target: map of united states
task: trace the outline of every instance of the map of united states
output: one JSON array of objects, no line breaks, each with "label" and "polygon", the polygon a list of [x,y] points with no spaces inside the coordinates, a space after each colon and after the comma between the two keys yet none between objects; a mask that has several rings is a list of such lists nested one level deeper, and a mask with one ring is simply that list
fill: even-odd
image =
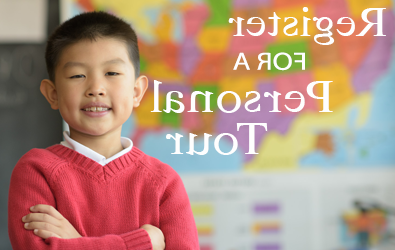
[{"label": "map of united states", "polygon": [[[116,14],[131,23],[139,37],[141,73],[147,75],[150,81],[150,86],[139,108],[135,109],[131,118],[123,127],[123,134],[132,138],[134,144],[147,153],[169,164],[179,172],[236,171],[257,171],[277,169],[360,167],[386,167],[395,164],[395,114],[392,110],[392,95],[395,91],[395,70],[393,48],[395,29],[395,21],[391,0],[303,0],[299,1],[283,0],[152,0],[138,1],[116,0],[111,1],[93,0],[70,0],[71,16],[83,11],[103,10]],[[303,17],[328,17],[335,22],[342,17],[351,17],[355,22],[356,30],[352,36],[345,37],[333,32],[334,44],[326,46],[318,45],[312,37],[320,32],[311,21],[308,31],[311,36],[287,36],[281,31],[276,37],[268,34],[273,28],[273,11],[280,17],[278,30],[282,31],[286,23],[283,17],[295,17],[299,22],[289,33],[303,30]],[[185,154],[189,149],[188,133],[196,134],[195,147],[197,151],[203,150],[203,136],[205,132],[214,136],[224,133],[231,133],[237,138],[238,146],[237,152],[226,157],[217,153],[211,139],[209,154],[202,156]],[[243,108],[231,114],[219,111],[216,102],[218,95],[225,91],[232,91],[239,95],[243,104],[253,96],[245,97],[248,91],[258,91],[262,97],[251,108],[260,105],[260,112],[249,112]],[[283,52],[293,56],[294,53],[305,53],[306,69],[302,70],[299,64],[293,64],[289,70],[283,71],[274,68],[267,70],[266,65],[258,71],[258,55],[263,52],[274,54]],[[182,103],[186,106],[183,113],[150,112],[154,109],[154,80],[160,81],[160,111],[165,108],[166,92],[177,91],[183,93]],[[238,17],[247,20],[251,17],[260,17],[265,21],[266,31],[260,36],[252,36],[244,31],[244,36],[236,36],[236,24],[229,23],[229,19]],[[367,8],[386,8],[383,15],[383,31],[386,37],[377,37],[375,27],[369,30],[365,36],[355,36],[367,26],[360,14]],[[323,101],[310,98],[306,91],[307,85],[314,81],[332,81],[330,88],[330,108],[333,113],[320,113]],[[211,92],[211,108],[214,112],[189,112],[192,91]],[[258,154],[248,154],[249,136],[247,127],[237,130],[237,122],[268,123],[267,131],[257,128],[255,135],[255,147]],[[284,107],[297,108],[299,100],[285,100],[285,93],[296,90],[304,95],[306,102],[302,111],[294,113]],[[168,134],[180,133],[184,135],[181,141],[181,155],[174,155],[174,141],[165,139]],[[265,92],[275,92],[283,94],[279,97],[279,112],[270,112],[273,108],[273,99],[263,97]],[[250,70],[242,65],[233,70],[240,52],[245,54]],[[223,100],[224,108],[231,110],[235,104],[235,98],[227,94]],[[224,138],[220,145],[224,152],[230,151],[233,142]],[[197,95],[197,110],[204,111],[205,97]],[[322,95],[322,89],[317,85],[315,92],[317,96]],[[249,26],[250,32],[257,31],[253,27]],[[369,15],[370,20],[374,20],[375,15]],[[308,12],[303,11],[304,6],[308,8]]]}]

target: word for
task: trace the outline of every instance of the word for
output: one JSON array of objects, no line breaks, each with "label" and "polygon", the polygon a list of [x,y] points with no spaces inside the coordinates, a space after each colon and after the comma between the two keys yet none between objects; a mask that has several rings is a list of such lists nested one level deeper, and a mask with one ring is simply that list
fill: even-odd
[{"label": "word for", "polygon": [[[309,84],[306,89],[308,95],[313,98],[323,100],[323,108],[320,112],[333,112],[329,110],[329,84],[333,81],[316,81]],[[238,94],[232,91],[225,91],[220,94],[217,99],[217,105],[220,110],[225,113],[234,113],[241,107],[241,100]],[[167,113],[173,112],[180,113],[185,110],[184,104],[180,101],[172,99],[171,96],[175,92],[178,96],[178,98],[183,98],[183,94],[178,91],[171,91],[166,94],[166,107],[163,111]],[[203,92],[199,91],[193,91],[191,95],[191,108],[188,112],[197,112],[195,103],[197,95],[205,95],[205,110],[201,112],[213,112],[210,108],[210,96],[214,93],[207,91]],[[303,94],[297,91],[290,91],[285,95],[285,99],[301,100],[298,107],[293,109],[288,107],[287,105],[283,105],[291,112],[299,112],[304,108],[305,100]],[[260,100],[260,93],[256,91],[246,92],[246,98],[252,93],[256,96],[245,103],[245,109],[249,112],[256,112],[260,111],[260,104],[254,109],[250,109],[249,106]],[[150,112],[162,112],[159,108],[159,86],[161,82],[154,80],[154,110]],[[223,99],[226,94],[232,94],[235,98],[235,107],[231,110],[224,109],[222,102]],[[271,97],[273,100],[273,110],[268,112],[281,112],[278,108],[278,98],[281,94],[275,90],[272,95],[269,91],[264,93],[264,97]],[[323,86],[323,96],[321,97],[316,96],[313,91],[314,86],[321,83]],[[173,109],[171,103],[176,103],[179,105],[179,109]],[[290,97],[295,94],[299,97]]]},{"label": "word for", "polygon": [[[385,36],[383,33],[383,10],[387,8],[368,8],[363,11],[361,15],[363,21],[367,23],[366,27],[357,36],[363,36],[375,25],[377,25],[377,34],[374,36]],[[315,42],[321,45],[328,45],[333,44],[334,40],[332,37],[332,32],[330,31],[333,27],[333,23],[331,19],[327,17],[323,17],[319,18],[315,17],[313,19],[316,23],[317,29],[327,33],[317,34],[314,37]],[[342,32],[338,29],[336,29],[339,34],[343,36],[349,36],[353,34],[355,30],[355,24],[354,20],[349,17],[340,17],[337,22],[338,25],[349,25],[349,30],[346,32]],[[260,25],[260,30],[257,32],[251,32],[248,28],[247,31],[251,36],[259,36],[263,34],[265,30],[265,22],[259,17],[252,17],[248,19],[247,24]],[[288,19],[292,19],[293,21],[284,27],[283,32],[286,36],[294,36],[298,35],[298,31],[297,27],[293,33],[289,33],[288,30],[294,27],[298,24],[298,20],[294,17],[285,17],[283,22],[287,22]],[[237,25],[237,33],[233,36],[244,36],[242,32],[242,22],[244,19],[238,16],[236,21],[234,18],[229,18],[229,23],[235,22]],[[273,20],[273,32],[268,32],[269,35],[274,36],[278,35],[278,22],[281,18],[277,16],[275,12],[273,12],[273,17],[268,18]],[[300,36],[310,36],[308,33],[308,26],[311,19],[303,16],[303,34]],[[367,17],[369,12],[377,10],[377,21],[376,23],[369,21]],[[317,40],[322,37],[326,37],[330,40],[324,43]],[[322,27],[322,23],[325,19],[329,22],[326,28]],[[304,6],[303,11],[308,13],[308,8]],[[259,21],[254,22],[255,18]]]},{"label": "word for", "polygon": [[[228,155],[232,154],[236,151],[238,146],[238,142],[235,136],[231,134],[227,133],[221,133],[215,138],[214,142],[214,146],[217,152],[223,155]],[[255,126],[260,126],[264,127],[265,131],[267,131],[267,123],[237,123],[237,131],[239,131],[239,127],[247,125],[249,128],[249,152],[245,154],[258,154],[255,150]],[[199,152],[195,151],[194,146],[194,138],[198,135],[189,133],[189,151],[185,153],[192,155],[196,154],[200,155],[204,155],[208,153],[209,149],[209,138],[213,135],[204,133],[204,146],[203,150]],[[220,139],[224,136],[229,136],[232,140],[232,148],[229,152],[225,153],[220,149],[219,145]],[[175,143],[175,152],[170,154],[184,154],[180,152],[180,138],[184,136],[176,132],[175,136],[168,134],[166,135],[166,139],[174,139]]]},{"label": "word for", "polygon": [[[292,62],[292,58],[288,53],[282,52],[278,53],[274,56],[273,63],[276,69],[284,71],[289,69],[292,65],[293,61]],[[263,63],[267,63],[267,70],[271,70],[271,53],[261,53],[258,55],[258,59],[260,62],[257,70],[261,70],[262,65]],[[239,55],[236,62],[234,67],[233,70],[237,70],[238,66],[241,65],[245,65],[246,69],[250,71],[250,68],[246,59],[244,53],[239,53]],[[288,60],[287,66],[285,67],[280,67],[277,62],[279,56],[286,56]],[[305,53],[294,53],[294,55],[301,55],[303,59],[299,60],[295,60],[295,63],[301,63],[302,65],[302,70],[305,70]],[[261,56],[266,56],[268,60],[263,60]],[[243,60],[243,62],[239,61]]]}]

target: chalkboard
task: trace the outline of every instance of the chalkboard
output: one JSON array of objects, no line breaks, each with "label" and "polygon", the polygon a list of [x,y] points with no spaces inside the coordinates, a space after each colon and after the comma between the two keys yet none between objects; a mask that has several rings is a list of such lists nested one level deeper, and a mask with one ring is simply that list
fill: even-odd
[{"label": "chalkboard", "polygon": [[[13,168],[20,157],[32,148],[45,148],[54,144],[59,143],[62,139],[62,120],[58,110],[52,110],[45,98],[41,93],[39,89],[41,79],[48,78],[46,70],[44,57],[45,43],[39,44],[27,44],[0,44],[0,160],[1,158],[0,176],[0,249],[5,250],[12,249],[8,236],[7,209],[9,182]],[[59,4],[58,0],[48,0],[48,33],[52,31],[59,23]]]}]

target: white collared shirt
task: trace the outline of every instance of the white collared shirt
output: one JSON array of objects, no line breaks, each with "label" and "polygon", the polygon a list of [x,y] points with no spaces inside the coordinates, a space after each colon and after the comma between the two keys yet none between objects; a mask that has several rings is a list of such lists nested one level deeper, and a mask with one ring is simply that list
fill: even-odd
[{"label": "white collared shirt", "polygon": [[128,152],[132,149],[133,145],[133,143],[129,138],[125,137],[120,137],[121,142],[122,146],[124,149],[111,157],[107,159],[102,155],[89,148],[70,138],[69,131],[64,131],[63,133],[65,140],[65,141],[60,142],[60,144],[74,150],[83,155],[97,162],[103,166],[105,165]]}]

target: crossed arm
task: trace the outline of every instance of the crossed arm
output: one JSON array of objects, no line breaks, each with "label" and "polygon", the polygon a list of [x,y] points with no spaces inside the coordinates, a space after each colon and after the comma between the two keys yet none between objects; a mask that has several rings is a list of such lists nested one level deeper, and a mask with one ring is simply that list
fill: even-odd
[{"label": "crossed arm", "polygon": [[[34,234],[39,237],[43,238],[44,240],[50,237],[55,237],[65,239],[69,239],[78,238],[82,237],[69,221],[60,213],[53,207],[49,205],[40,204],[30,207],[30,211],[32,212],[21,218],[24,223],[24,228],[27,230],[33,230]],[[158,228],[149,224],[145,224],[139,228],[146,231],[150,237],[153,250],[165,250],[165,240],[162,231]]]},{"label": "crossed arm", "polygon": [[[35,165],[23,166],[17,164],[12,174],[9,191],[8,214],[8,232],[14,250],[25,249],[50,250],[59,249],[87,250],[91,249],[100,250],[108,249],[129,250],[165,249],[164,236],[166,240],[166,247],[173,250],[194,250],[199,248],[195,226],[188,199],[183,185],[181,191],[176,193],[165,193],[160,208],[160,229],[150,225],[145,225],[137,229],[117,235],[109,234],[98,237],[81,236],[74,226],[56,210],[55,198],[45,176]],[[183,213],[172,213],[175,208]],[[173,185],[181,185],[183,184],[177,181]]]}]

